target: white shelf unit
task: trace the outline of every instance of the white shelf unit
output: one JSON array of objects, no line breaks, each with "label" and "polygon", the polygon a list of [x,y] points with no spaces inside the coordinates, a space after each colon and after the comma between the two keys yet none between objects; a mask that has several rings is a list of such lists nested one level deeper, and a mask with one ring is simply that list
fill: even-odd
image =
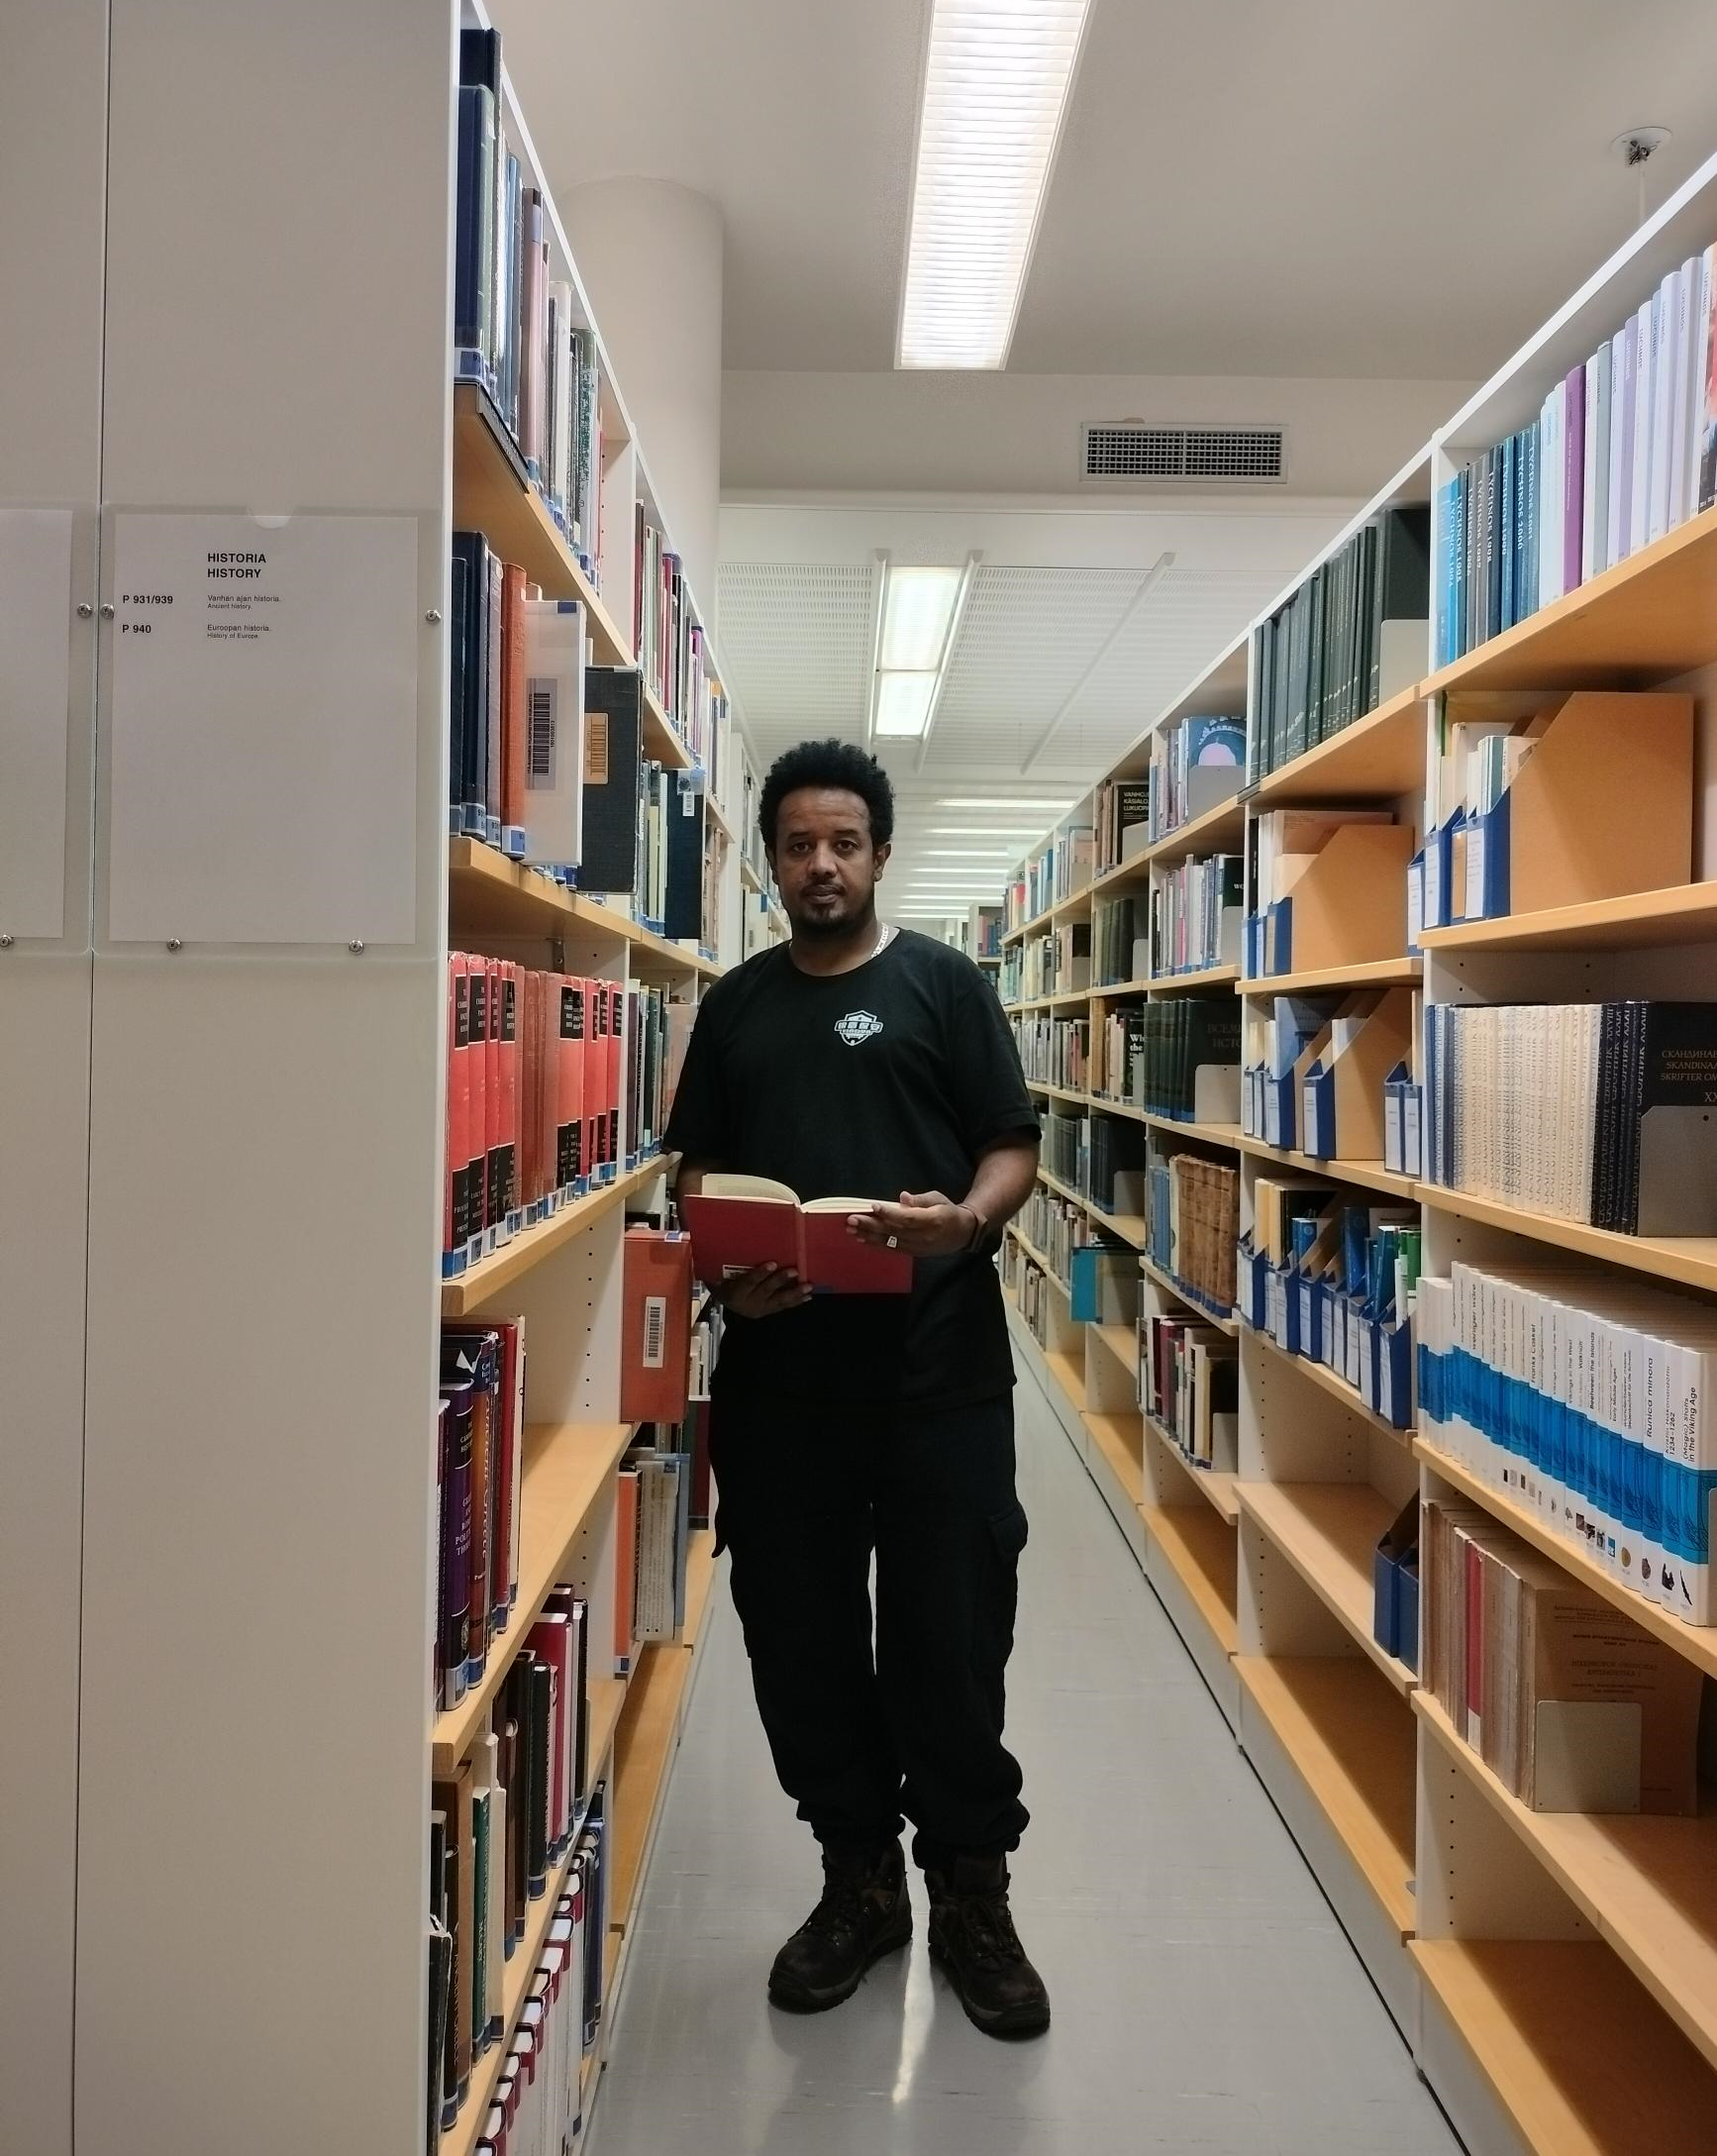
[{"label": "white shelf unit", "polygon": [[[1242,1327],[1240,1473],[1206,1486],[1136,1410],[1106,1406],[1099,1449],[1079,1378],[1103,1386],[1123,1368],[1109,1327],[1080,1329],[1051,1295],[1051,1354],[1014,1313],[1015,1335],[1116,1516],[1131,1497],[1146,1520],[1145,1567],[1329,1897],[1418,2062],[1474,2156],[1619,2156],[1645,2138],[1697,2145],[1717,2103],[1717,2018],[1710,2007],[1708,1820],[1611,1820],[1527,1812],[1457,1739],[1409,1671],[1370,1638],[1370,1548],[1414,1490],[1483,1502],[1557,1556],[1556,1544],[1498,1496],[1365,1411],[1344,1384]],[[1717,753],[1717,510],[1709,510],[1441,670],[1430,626],[1423,678],[1255,784],[1247,814],[1291,804],[1391,803],[1423,831],[1441,695],[1455,690],[1675,687],[1694,696],[1698,769]],[[1717,832],[1702,797],[1695,806],[1694,884],[1430,939],[1421,972],[1425,1001],[1583,1000],[1615,995],[1717,997],[1717,957],[1704,886],[1717,874]],[[1548,390],[1649,297],[1668,270],[1717,240],[1717,157],[1707,162],[1387,484],[1347,531],[1389,500],[1431,498],[1434,610],[1443,488],[1461,461],[1534,419]],[[1603,1235],[1383,1172],[1381,1163],[1317,1163],[1211,1126],[1179,1129],[1146,1115],[1158,1136],[1232,1152],[1241,1165],[1243,1223],[1261,1172],[1326,1173],[1364,1200],[1419,1204],[1426,1274],[1443,1277],[1456,1259],[1540,1259],[1548,1248],[1717,1295],[1716,1245]],[[1250,629],[1156,724],[1199,710],[1234,710],[1235,654],[1250,647]],[[1717,1632],[1680,1628],[1653,1612],[1641,1620],[1705,1670],[1717,1655]],[[1141,1293],[1166,1305],[1173,1289],[1152,1270]],[[1566,1549],[1566,1569],[1591,1583],[1593,1568]],[[1150,861],[1114,881],[1149,885]],[[1090,1112],[1141,1115],[1092,1098]],[[1116,770],[1140,770],[1142,744]]]},{"label": "white shelf unit", "polygon": [[[457,30],[477,9],[380,0],[372,7],[66,0],[10,28],[0,118],[18,174],[0,228],[34,322],[0,387],[0,530],[28,506],[69,518],[63,616],[24,654],[67,650],[65,682],[24,714],[64,778],[22,802],[59,867],[58,929],[0,860],[0,1179],[15,1209],[0,1261],[0,1328],[17,1430],[0,1520],[0,1615],[22,1643],[2,1683],[16,1733],[0,1773],[0,2148],[98,2156],[158,2144],[282,2156],[311,2147],[417,2156],[425,2144],[426,1954],[438,1347],[448,945],[694,988],[712,969],[581,904],[556,923],[489,894],[473,924],[451,885],[447,826],[449,548],[458,511],[451,343]],[[113,928],[114,829],[135,783],[113,760],[115,524],[124,514],[226,512],[365,517],[406,523],[417,562],[409,622],[377,619],[413,678],[411,736],[390,776],[410,810],[408,930],[296,943],[124,940]],[[457,1290],[457,1304],[528,1318],[528,1423],[584,1428],[619,1446],[619,1270],[624,1204]],[[592,1699],[611,1774],[614,1855],[630,1884],[607,1945],[616,1971],[695,1658],[651,1648],[630,1693]],[[603,355],[605,658],[629,635],[634,499],[655,497],[623,397]],[[223,863],[214,803],[207,848],[169,865],[217,909],[269,873],[265,862]],[[612,1472],[577,1520],[568,1567],[599,1595],[612,1564]],[[739,848],[730,841],[719,951],[739,958]],[[550,215],[555,270],[584,299],[558,221]],[[326,839],[300,827],[276,835],[299,862]],[[508,86],[510,137],[532,164],[529,131]],[[700,1612],[710,1591],[707,1538],[697,1551]],[[0,646],[24,633],[0,594]],[[447,2147],[475,2138],[468,2105]]]}]

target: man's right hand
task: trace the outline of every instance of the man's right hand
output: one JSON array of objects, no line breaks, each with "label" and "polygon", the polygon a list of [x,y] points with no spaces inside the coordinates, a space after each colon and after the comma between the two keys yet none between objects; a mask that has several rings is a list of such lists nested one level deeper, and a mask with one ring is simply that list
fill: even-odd
[{"label": "man's right hand", "polygon": [[729,1279],[715,1291],[716,1297],[731,1313],[746,1319],[763,1318],[803,1304],[811,1298],[812,1288],[801,1283],[795,1271],[781,1268],[770,1261]]}]

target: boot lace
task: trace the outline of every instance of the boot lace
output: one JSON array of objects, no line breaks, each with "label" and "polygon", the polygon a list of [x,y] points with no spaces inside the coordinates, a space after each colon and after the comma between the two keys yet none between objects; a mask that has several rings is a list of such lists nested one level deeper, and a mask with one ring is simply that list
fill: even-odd
[{"label": "boot lace", "polygon": [[832,1873],[827,1877],[823,1896],[801,1928],[802,1933],[823,1938],[837,1945],[861,1928],[863,1920],[862,1880],[856,1875]]},{"label": "boot lace", "polygon": [[984,1968],[1000,1968],[1025,1962],[1025,1951],[1015,1928],[1005,1887],[960,1897],[960,1909],[974,1962]]}]

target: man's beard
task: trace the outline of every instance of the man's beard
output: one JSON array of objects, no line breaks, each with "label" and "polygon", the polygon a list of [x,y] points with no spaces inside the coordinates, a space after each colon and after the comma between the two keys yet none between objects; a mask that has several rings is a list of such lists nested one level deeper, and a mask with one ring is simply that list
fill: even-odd
[{"label": "man's beard", "polygon": [[836,940],[857,935],[875,922],[874,891],[855,910],[825,917],[809,912],[791,916],[793,934],[806,940]]}]

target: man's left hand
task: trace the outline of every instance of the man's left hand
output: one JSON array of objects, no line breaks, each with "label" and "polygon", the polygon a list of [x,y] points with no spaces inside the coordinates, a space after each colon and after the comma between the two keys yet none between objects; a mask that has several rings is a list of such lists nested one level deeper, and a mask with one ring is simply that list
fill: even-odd
[{"label": "man's left hand", "polygon": [[973,1210],[949,1200],[944,1193],[934,1190],[925,1192],[902,1192],[898,1204],[878,1203],[868,1213],[849,1215],[849,1231],[858,1239],[872,1245],[895,1247],[913,1256],[933,1256],[962,1252],[972,1244],[977,1223]]}]

